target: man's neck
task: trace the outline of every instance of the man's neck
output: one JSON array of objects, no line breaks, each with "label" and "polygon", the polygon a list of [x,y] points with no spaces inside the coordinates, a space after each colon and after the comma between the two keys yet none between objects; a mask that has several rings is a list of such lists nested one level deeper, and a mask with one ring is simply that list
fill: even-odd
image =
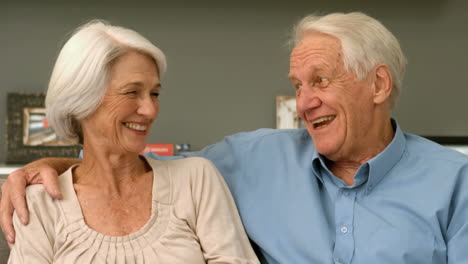
[{"label": "man's neck", "polygon": [[327,166],[332,173],[337,177],[341,179],[346,185],[350,186],[354,184],[354,178],[357,172],[361,165],[367,162],[376,156],[383,151],[390,144],[394,137],[395,131],[393,127],[391,121],[383,123],[379,130],[374,133],[377,139],[373,144],[372,142],[372,148],[360,150],[359,152],[355,152],[351,153],[345,157],[333,161],[331,160],[327,160]]}]

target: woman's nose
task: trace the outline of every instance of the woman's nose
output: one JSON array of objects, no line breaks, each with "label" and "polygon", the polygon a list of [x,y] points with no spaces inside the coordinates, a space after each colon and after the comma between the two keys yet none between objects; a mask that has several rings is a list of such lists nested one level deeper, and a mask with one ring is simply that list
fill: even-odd
[{"label": "woman's nose", "polygon": [[140,106],[139,104],[138,114],[143,115],[147,117],[152,119],[157,115],[159,107],[159,103],[157,99],[156,100],[151,97],[152,96],[148,96],[140,100]]}]

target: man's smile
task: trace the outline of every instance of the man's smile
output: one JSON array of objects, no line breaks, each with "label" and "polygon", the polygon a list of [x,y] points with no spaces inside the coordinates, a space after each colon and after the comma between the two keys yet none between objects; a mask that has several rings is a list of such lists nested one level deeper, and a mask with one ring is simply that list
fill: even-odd
[{"label": "man's smile", "polygon": [[314,129],[318,129],[328,125],[336,118],[336,115],[331,115],[327,116],[323,116],[311,121],[311,122],[313,125]]}]

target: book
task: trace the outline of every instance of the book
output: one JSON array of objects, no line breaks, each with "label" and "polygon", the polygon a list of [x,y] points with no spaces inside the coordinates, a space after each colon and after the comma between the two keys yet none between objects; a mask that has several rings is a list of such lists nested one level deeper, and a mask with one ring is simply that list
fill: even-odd
[{"label": "book", "polygon": [[174,154],[174,144],[157,143],[153,143],[151,144],[147,144],[145,148],[141,153],[153,152],[154,153],[161,156],[173,156]]}]

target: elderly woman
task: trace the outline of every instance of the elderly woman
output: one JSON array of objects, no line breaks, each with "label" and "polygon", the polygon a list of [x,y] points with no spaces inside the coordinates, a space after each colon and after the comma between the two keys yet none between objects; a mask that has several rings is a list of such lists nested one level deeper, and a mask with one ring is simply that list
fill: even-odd
[{"label": "elderly woman", "polygon": [[143,150],[152,124],[159,112],[160,77],[166,72],[166,62],[164,54],[146,39],[134,31],[119,27],[111,26],[99,21],[92,21],[77,30],[64,46],[59,55],[53,71],[46,98],[47,118],[59,135],[82,143],[84,156],[81,164],[74,165],[58,178],[63,194],[63,200],[53,200],[40,185],[28,187],[27,192],[28,207],[31,214],[28,226],[23,226],[15,214],[14,222],[17,233],[17,240],[11,251],[9,263],[249,263],[258,263],[244,230],[232,198],[221,176],[209,161],[199,158],[190,158],[165,162],[146,159],[138,154]]}]

